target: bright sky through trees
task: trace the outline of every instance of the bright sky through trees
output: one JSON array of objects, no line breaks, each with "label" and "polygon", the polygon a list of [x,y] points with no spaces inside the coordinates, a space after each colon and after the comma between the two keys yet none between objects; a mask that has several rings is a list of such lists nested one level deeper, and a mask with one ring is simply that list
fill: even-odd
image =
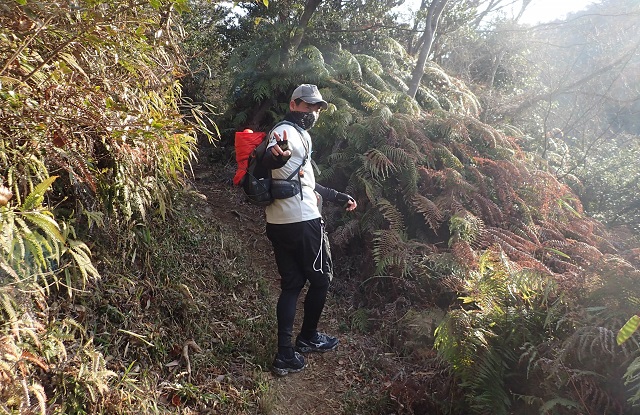
[{"label": "bright sky through trees", "polygon": [[[521,18],[519,22],[525,24],[533,24],[542,23],[564,18],[569,13],[579,11],[596,2],[595,0],[532,0]],[[411,0],[406,2],[401,6],[396,9],[402,14],[417,10],[422,0]],[[506,7],[501,12],[505,14],[509,17],[515,17],[521,8],[522,1],[514,0],[512,5]]]},{"label": "bright sky through trees", "polygon": [[[593,0],[533,0],[524,13],[520,20],[520,23],[533,24],[550,21],[563,18],[569,13],[579,11],[596,2]],[[520,4],[517,4],[516,8],[520,8]]]}]

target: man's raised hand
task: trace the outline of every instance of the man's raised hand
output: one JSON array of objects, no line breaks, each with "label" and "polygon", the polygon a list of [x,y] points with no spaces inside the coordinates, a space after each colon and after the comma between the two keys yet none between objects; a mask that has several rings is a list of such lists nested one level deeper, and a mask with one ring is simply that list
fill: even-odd
[{"label": "man's raised hand", "polygon": [[271,152],[275,157],[282,156],[287,157],[291,156],[291,151],[288,149],[287,132],[288,131],[284,130],[281,137],[276,131],[274,134],[276,141],[276,145],[271,147]]}]

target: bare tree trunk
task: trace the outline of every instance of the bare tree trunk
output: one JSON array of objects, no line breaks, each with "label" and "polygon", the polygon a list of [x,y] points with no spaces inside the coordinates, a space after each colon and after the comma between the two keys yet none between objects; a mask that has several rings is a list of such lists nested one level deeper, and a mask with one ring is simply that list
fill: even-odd
[{"label": "bare tree trunk", "polygon": [[[323,0],[307,0],[304,10],[302,14],[298,25],[295,29],[294,33],[291,39],[289,44],[284,52],[287,53],[288,58],[294,54],[297,50],[304,36],[304,34],[313,15],[322,1]],[[285,60],[288,64],[289,59]]]},{"label": "bare tree trunk", "polygon": [[425,31],[424,40],[421,46],[420,51],[416,65],[412,73],[412,77],[409,86],[408,94],[414,99],[424,73],[424,67],[432,46],[435,34],[440,17],[446,5],[449,0],[432,0],[428,8]]},{"label": "bare tree trunk", "polygon": [[[502,49],[497,56],[494,56],[492,64],[492,72],[487,84],[489,85],[488,96],[489,98],[493,95],[495,79],[498,69],[501,63],[506,52]],[[481,120],[486,123],[489,115],[489,111],[484,111],[481,117]]]},{"label": "bare tree trunk", "polygon": [[[418,39],[414,46],[414,39],[412,35],[408,47],[408,55],[414,56],[416,52],[420,47],[424,39],[424,35]],[[417,18],[414,22],[413,31],[418,32],[419,21]],[[426,2],[429,0],[422,0],[421,5],[419,9],[420,11],[426,9]]]}]

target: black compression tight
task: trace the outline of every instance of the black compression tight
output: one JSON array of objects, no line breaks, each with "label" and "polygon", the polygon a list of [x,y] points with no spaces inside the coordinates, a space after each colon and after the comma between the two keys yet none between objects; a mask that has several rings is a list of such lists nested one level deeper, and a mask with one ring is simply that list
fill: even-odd
[{"label": "black compression tight", "polygon": [[277,306],[278,332],[278,347],[281,352],[292,347],[293,326],[295,318],[297,300],[305,284],[309,280],[309,287],[304,300],[304,316],[300,334],[306,338],[312,337],[316,332],[321,315],[324,307],[329,284],[329,278],[324,266],[316,260],[322,243],[322,227],[320,218],[298,223],[279,225],[267,224],[267,235],[273,245],[276,261],[281,278],[281,292]]}]

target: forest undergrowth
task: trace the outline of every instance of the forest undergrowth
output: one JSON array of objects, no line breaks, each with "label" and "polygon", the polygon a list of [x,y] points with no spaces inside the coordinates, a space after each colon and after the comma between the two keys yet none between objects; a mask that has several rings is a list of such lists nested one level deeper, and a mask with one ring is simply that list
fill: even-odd
[{"label": "forest undergrowth", "polygon": [[[639,322],[640,250],[634,232],[608,228],[588,215],[571,185],[562,181],[552,161],[569,153],[555,152],[540,127],[524,133],[515,125],[484,123],[482,100],[461,80],[434,62],[427,63],[416,95],[407,95],[408,68],[414,64],[401,42],[380,31],[362,33],[361,44],[378,45],[365,53],[324,32],[305,31],[304,42],[291,42],[291,34],[310,23],[293,19],[274,25],[276,5],[245,16],[234,53],[213,87],[227,83],[234,92],[220,107],[229,109],[212,124],[211,104],[198,104],[183,92],[184,60],[178,46],[184,35],[178,14],[187,10],[187,0],[141,2],[136,8],[123,1],[55,3],[35,0],[13,2],[0,10],[0,122],[0,412],[12,414],[294,414],[305,413],[384,414],[604,414],[631,415],[640,401],[640,333],[628,330],[628,341],[618,345],[616,334],[625,321]],[[337,353],[309,357],[309,367],[298,375],[277,379],[267,371],[273,357],[278,277],[264,229],[263,210],[247,204],[230,182],[235,166],[229,141],[233,131],[272,124],[284,114],[293,84],[315,82],[331,105],[312,131],[320,182],[356,197],[359,209],[346,215],[327,205],[324,210],[336,262],[335,275],[321,329],[337,334],[342,342]],[[334,10],[327,9],[312,22],[333,21]],[[207,46],[196,41],[192,46],[200,53]],[[198,143],[203,134],[218,143]],[[211,56],[226,55],[217,46]]]}]

